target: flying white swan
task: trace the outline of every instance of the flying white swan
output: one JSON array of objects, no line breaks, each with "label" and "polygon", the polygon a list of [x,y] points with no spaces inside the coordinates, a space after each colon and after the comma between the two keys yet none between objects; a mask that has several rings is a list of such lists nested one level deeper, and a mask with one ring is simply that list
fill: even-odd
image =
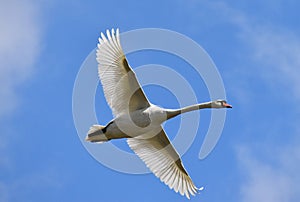
[{"label": "flying white swan", "polygon": [[129,65],[124,54],[120,43],[119,30],[112,29],[110,33],[107,29],[107,38],[102,32],[99,41],[97,52],[98,72],[103,88],[105,97],[113,112],[115,118],[105,126],[97,125],[93,125],[88,132],[86,141],[100,143],[108,141],[112,139],[126,138],[129,146],[144,162],[147,166],[158,178],[172,189],[189,198],[200,190],[195,186],[182,163],[180,157],[171,143],[161,125],[163,122],[185,112],[207,108],[232,108],[225,100],[219,100],[198,104],[175,110],[165,109],[161,108],[150,103],[139,84],[133,71]]}]

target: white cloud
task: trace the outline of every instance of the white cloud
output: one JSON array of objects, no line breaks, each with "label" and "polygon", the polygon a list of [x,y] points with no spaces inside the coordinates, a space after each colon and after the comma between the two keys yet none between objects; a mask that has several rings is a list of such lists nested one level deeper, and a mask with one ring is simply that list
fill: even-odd
[{"label": "white cloud", "polygon": [[[217,30],[218,25],[223,32],[223,26],[228,26],[234,44],[242,49],[234,51],[232,57],[237,59],[236,64],[230,64],[235,66],[228,71],[228,74],[224,73],[223,76],[229,81],[234,81],[234,84],[227,86],[227,90],[231,91],[236,100],[246,105],[253,97],[252,92],[244,92],[253,81],[259,79],[258,84],[262,81],[266,83],[269,87],[273,89],[274,93],[281,91],[289,101],[300,101],[300,80],[298,75],[300,75],[300,36],[288,27],[281,25],[276,21],[270,21],[262,14],[265,10],[272,11],[272,14],[280,13],[281,7],[284,2],[280,1],[272,2],[243,2],[242,10],[237,9],[228,4],[223,1],[193,1],[184,2],[184,6],[188,6],[189,9],[206,9],[192,13],[201,21],[201,25],[210,26]],[[245,9],[247,4],[253,8],[253,5],[260,4],[258,14],[253,14],[252,10]],[[194,27],[193,33],[199,31],[199,27],[195,26],[194,20],[191,26]],[[235,33],[238,38],[233,38]],[[292,95],[295,99],[289,99]],[[205,16],[212,19],[207,20]],[[243,79],[236,79],[242,77]],[[234,27],[234,29],[229,28]]]},{"label": "white cloud", "polygon": [[37,60],[40,49],[41,35],[41,28],[39,20],[40,19],[38,7],[34,3],[34,1],[26,0],[22,1],[14,0],[9,1],[1,1],[0,12],[0,25],[1,29],[0,36],[0,98],[0,118],[11,113],[18,103],[18,98],[16,90],[19,85],[26,81],[34,71],[34,64]]},{"label": "white cloud", "polygon": [[256,74],[266,80],[269,84],[274,86],[278,85],[282,85],[286,89],[292,93],[295,98],[300,99],[300,79],[299,81],[300,70],[299,65],[300,67],[300,38],[294,35],[291,31],[287,30],[283,30],[278,28],[274,28],[267,26],[257,26],[253,25],[253,26],[248,27],[241,32],[242,37],[252,50],[253,56],[252,54],[253,59],[257,62],[258,66],[255,70]]},{"label": "white cloud", "polygon": [[[300,72],[300,37],[287,27],[281,26],[273,22],[263,21],[256,15],[250,16],[223,3],[218,3],[216,9],[222,12],[223,17],[222,20],[229,22],[236,26],[238,35],[247,49],[247,55],[243,54],[243,58],[246,65],[248,64],[247,74],[253,75],[250,79],[247,77],[243,77],[246,81],[250,83],[259,79],[264,82],[274,90],[274,95],[279,88],[282,100],[287,102],[300,100],[300,82],[299,78]],[[300,201],[300,186],[299,188],[300,177],[299,173],[300,167],[300,151],[298,133],[298,119],[291,120],[287,118],[291,127],[286,130],[286,141],[282,141],[266,139],[264,143],[253,145],[246,143],[237,150],[238,161],[243,179],[240,190],[241,200],[243,202],[261,201],[266,202]],[[265,130],[264,134],[271,134],[279,138],[280,134],[276,134],[276,128],[281,132],[286,124],[271,127],[271,129]],[[280,119],[281,121],[285,120],[280,117],[272,117],[272,121]],[[299,113],[299,109],[295,109],[290,113]],[[237,91],[242,87],[237,86]],[[251,126],[254,131],[256,126]]]},{"label": "white cloud", "polygon": [[[210,28],[217,29],[216,27],[220,26],[222,31],[224,26],[228,26],[233,40],[235,33],[240,40],[238,43],[235,37],[234,43],[238,45],[244,50],[236,50],[233,54],[232,58],[236,57],[239,64],[236,63],[236,68],[231,68],[227,76],[225,73],[224,79],[228,77],[228,81],[234,81],[234,85],[229,85],[227,90],[232,90],[236,100],[246,105],[253,95],[249,92],[243,92],[254,79],[265,82],[275,93],[280,90],[290,102],[294,100],[287,98],[293,96],[297,102],[300,100],[300,80],[298,75],[300,75],[300,38],[298,34],[276,21],[269,21],[273,18],[264,18],[266,11],[271,12],[275,15],[281,13],[283,1],[269,2],[243,2],[236,5],[244,5],[239,7],[245,10],[240,10],[235,8],[231,5],[222,1],[200,1],[192,0],[187,2],[179,1],[181,7],[186,7],[190,10],[194,10],[193,15],[201,22],[201,26],[205,26]],[[192,27],[194,32],[201,30],[196,22],[187,23]],[[257,5],[257,13],[251,12],[255,5]],[[238,79],[242,76],[245,80]],[[234,29],[230,29],[233,25]]]},{"label": "white cloud", "polygon": [[[298,120],[291,120],[291,124],[294,128],[289,128],[288,136],[291,141],[286,141],[278,142],[268,141],[259,145],[250,145],[238,149],[239,164],[245,179],[241,186],[240,192],[242,202],[259,201],[269,202],[300,201],[300,189],[299,184],[300,178],[298,172],[300,169],[299,158],[300,160],[300,148],[294,143],[299,143],[297,136],[298,132],[291,132],[297,128]],[[262,24],[238,12],[233,13],[238,15],[237,20],[232,20],[240,29],[239,35],[250,51],[249,57],[256,66],[249,70],[249,73],[255,74],[269,85],[276,92],[277,88],[283,96],[283,100],[293,101],[291,97],[283,95],[292,95],[296,100],[300,100],[300,82],[299,78],[300,72],[300,38],[293,34],[291,30],[280,28],[275,25],[269,24]],[[266,132],[275,135],[276,131],[268,131]]]},{"label": "white cloud", "polygon": [[[238,149],[238,158],[242,172],[246,180],[242,183],[241,190],[241,202],[251,202],[256,201],[271,202],[294,201],[300,201],[300,191],[299,182],[300,178],[298,172],[300,169],[299,158],[300,160],[300,149],[296,145],[283,148],[270,147],[269,145],[265,145],[265,149],[262,151],[256,147],[256,151],[254,151],[254,147],[242,147]],[[264,151],[268,151],[267,155]]]},{"label": "white cloud", "polygon": [[[40,49],[41,35],[41,28],[39,20],[39,9],[34,1],[26,0],[19,1],[17,0],[4,1],[0,0],[0,25],[1,29],[0,34],[0,119],[1,123],[0,142],[0,168],[3,172],[10,168],[11,161],[10,153],[8,149],[11,139],[6,130],[10,127],[3,127],[7,116],[12,115],[20,99],[17,91],[18,87],[28,80],[34,71],[34,65],[38,58]],[[4,182],[0,182],[0,201],[8,201],[9,194],[11,191],[8,184]]]},{"label": "white cloud", "polygon": [[250,68],[248,73],[253,74],[258,78],[262,79],[276,90],[279,86],[286,91],[283,93],[291,93],[295,98],[300,99],[300,82],[299,78],[300,72],[300,37],[291,30],[274,22],[262,21],[261,16],[254,15],[250,16],[238,10],[232,8],[226,4],[218,2],[214,4],[216,10],[221,11],[223,17],[222,20],[227,21],[235,25],[238,29],[237,34],[248,49],[248,55],[243,59],[249,59],[252,61],[243,61],[246,63],[251,63],[255,65]]}]

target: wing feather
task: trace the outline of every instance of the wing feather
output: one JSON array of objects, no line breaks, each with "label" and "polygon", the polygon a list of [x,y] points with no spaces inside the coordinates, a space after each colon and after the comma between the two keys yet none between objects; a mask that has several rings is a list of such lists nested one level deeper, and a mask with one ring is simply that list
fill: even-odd
[{"label": "wing feather", "polygon": [[106,32],[106,37],[102,32],[100,35],[97,52],[98,70],[99,77],[103,88],[105,97],[115,116],[116,116],[122,113],[129,113],[129,112],[148,107],[150,106],[149,102],[139,84],[136,78],[135,74],[129,65],[123,52],[120,41],[119,34],[119,30],[112,29],[110,33],[108,29]]},{"label": "wing feather", "polygon": [[149,169],[163,182],[176,192],[178,192],[182,195],[184,195],[188,198],[198,192],[199,189],[195,186],[190,177],[184,168],[178,154],[170,142],[162,127],[160,133],[148,139],[134,138],[128,138],[127,140],[128,144],[133,151],[141,158]]}]

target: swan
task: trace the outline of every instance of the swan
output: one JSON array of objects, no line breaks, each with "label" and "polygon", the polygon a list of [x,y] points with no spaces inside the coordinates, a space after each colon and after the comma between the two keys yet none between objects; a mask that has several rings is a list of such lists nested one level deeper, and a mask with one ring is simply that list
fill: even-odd
[{"label": "swan", "polygon": [[85,141],[97,143],[102,143],[113,139],[126,138],[129,146],[154,174],[158,178],[176,192],[178,192],[190,199],[190,195],[194,195],[204,188],[197,188],[182,164],[180,157],[170,141],[161,125],[165,121],[186,112],[208,108],[233,108],[224,100],[218,100],[197,104],[179,109],[165,109],[150,103],[139,84],[134,72],[128,63],[122,49],[120,41],[119,29],[106,31],[106,37],[102,32],[99,41],[96,56],[98,64],[98,72],[106,100],[112,111],[115,118],[105,126],[99,125],[93,125],[89,130]]}]

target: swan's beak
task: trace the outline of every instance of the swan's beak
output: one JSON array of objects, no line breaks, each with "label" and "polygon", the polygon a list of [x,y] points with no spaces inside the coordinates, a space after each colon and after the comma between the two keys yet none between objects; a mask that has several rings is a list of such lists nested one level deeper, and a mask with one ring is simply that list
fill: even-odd
[{"label": "swan's beak", "polygon": [[222,105],[225,106],[227,108],[232,108],[232,106],[230,104],[226,103],[225,103]]}]

